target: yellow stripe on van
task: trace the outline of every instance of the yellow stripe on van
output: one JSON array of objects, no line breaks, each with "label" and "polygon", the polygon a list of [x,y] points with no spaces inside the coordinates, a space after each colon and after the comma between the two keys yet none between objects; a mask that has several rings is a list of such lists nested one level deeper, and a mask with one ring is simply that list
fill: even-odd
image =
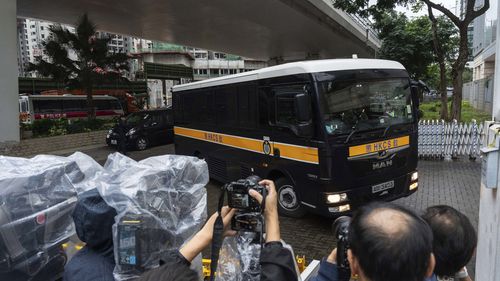
[{"label": "yellow stripe on van", "polygon": [[382,151],[407,145],[409,145],[409,136],[401,137],[382,141],[371,143],[365,144],[349,147],[349,156],[351,157],[356,156]]},{"label": "yellow stripe on van", "polygon": [[[183,136],[200,140],[219,144],[246,150],[263,154],[267,154],[264,150],[264,145],[265,141],[261,140],[243,137],[212,132],[186,128],[175,126],[174,131],[175,135]],[[271,148],[269,150],[269,154],[273,156],[273,147],[280,149],[280,157],[293,160],[315,164],[319,163],[318,148],[301,146],[283,143],[274,143],[270,141]]]},{"label": "yellow stripe on van", "polygon": [[297,146],[281,143],[274,143],[274,148],[278,148],[280,151],[280,157],[291,159],[295,159],[295,160],[299,159],[302,161],[312,163],[319,163],[318,156],[318,149],[313,147],[307,147]]}]

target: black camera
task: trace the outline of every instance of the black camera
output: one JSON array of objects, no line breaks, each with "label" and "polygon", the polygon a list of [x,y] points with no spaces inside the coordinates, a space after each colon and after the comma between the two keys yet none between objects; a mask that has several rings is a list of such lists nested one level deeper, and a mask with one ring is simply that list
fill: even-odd
[{"label": "black camera", "polygon": [[224,192],[227,192],[228,200],[228,204],[230,208],[233,208],[238,210],[231,222],[231,228],[236,231],[264,233],[264,222],[262,214],[262,205],[255,199],[249,195],[250,189],[254,189],[264,197],[266,196],[266,188],[258,184],[261,180],[261,178],[253,174],[245,179],[240,179],[234,182],[232,182],[224,186]]},{"label": "black camera", "polygon": [[117,227],[118,259],[118,264],[127,270],[141,273],[160,264],[160,260],[163,254],[172,246],[171,243],[173,237],[169,232],[162,228],[157,220],[153,216],[142,214],[127,214],[120,219]]},{"label": "black camera", "polygon": [[231,222],[231,228],[236,231],[256,232],[260,233],[264,233],[265,229],[264,228],[264,224],[261,213],[236,213]]},{"label": "black camera", "polygon": [[229,183],[225,187],[228,197],[228,204],[230,208],[234,208],[239,210],[243,212],[262,212],[260,203],[248,194],[249,190],[253,189],[263,195],[265,191],[265,188],[257,183],[261,180],[259,176],[252,175],[245,179],[240,179],[234,182]]},{"label": "black camera", "polygon": [[339,280],[350,280],[351,274],[348,258],[349,240],[349,229],[351,218],[347,216],[341,216],[335,220],[332,226],[333,232],[336,238],[337,242],[337,266],[339,270]]}]

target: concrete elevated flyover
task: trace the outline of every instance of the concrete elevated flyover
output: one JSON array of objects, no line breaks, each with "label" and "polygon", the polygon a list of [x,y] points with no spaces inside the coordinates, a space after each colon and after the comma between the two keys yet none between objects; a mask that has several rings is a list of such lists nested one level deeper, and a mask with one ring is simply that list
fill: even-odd
[{"label": "concrete elevated flyover", "polygon": [[87,12],[100,30],[154,40],[163,41],[239,55],[276,64],[288,61],[328,58],[345,58],[357,53],[359,57],[373,58],[381,44],[375,34],[362,21],[332,7],[331,0],[70,0],[0,0],[0,69],[0,143],[8,141],[19,141],[18,98],[17,38],[16,17],[25,17],[69,24],[74,24],[83,13]]},{"label": "concrete elevated flyover", "polygon": [[261,60],[275,60],[277,64],[284,61],[325,58],[350,57],[354,52],[361,57],[374,57],[380,43],[375,34],[367,30],[367,26],[362,21],[334,8],[329,0],[152,0],[108,0],[104,1],[86,0],[18,0],[18,16],[35,18],[57,22],[73,24],[82,13],[87,12],[93,21],[97,23],[99,29],[106,31],[201,48],[235,54]]}]

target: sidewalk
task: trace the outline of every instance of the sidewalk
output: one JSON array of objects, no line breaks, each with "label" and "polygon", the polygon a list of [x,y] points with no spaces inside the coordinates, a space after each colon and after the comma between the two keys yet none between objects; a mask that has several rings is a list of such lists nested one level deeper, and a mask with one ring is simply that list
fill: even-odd
[{"label": "sidewalk", "polygon": [[[80,147],[76,149],[69,149],[53,151],[44,154],[58,155],[61,156],[67,156],[72,154],[77,151],[84,153],[88,155],[98,162],[99,164],[103,165],[106,161],[109,154],[117,152],[115,148],[104,145],[94,145],[88,146]],[[143,151],[128,151],[127,156],[137,161],[150,157],[159,155],[170,154],[174,154],[174,145],[163,145],[149,148]]]}]

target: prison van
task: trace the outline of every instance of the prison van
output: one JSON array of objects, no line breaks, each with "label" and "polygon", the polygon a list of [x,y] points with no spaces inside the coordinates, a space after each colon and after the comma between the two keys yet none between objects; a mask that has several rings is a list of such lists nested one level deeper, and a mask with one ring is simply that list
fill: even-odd
[{"label": "prison van", "polygon": [[254,174],[274,180],[277,188],[280,213],[298,218],[309,211],[328,216],[337,216],[351,211],[361,205],[374,200],[390,201],[410,195],[418,189],[417,152],[418,96],[404,67],[399,62],[370,59],[336,59],[289,63],[253,71],[176,86],[172,89],[173,97],[175,148],[177,154],[195,156],[206,160],[211,177],[223,183]]}]

